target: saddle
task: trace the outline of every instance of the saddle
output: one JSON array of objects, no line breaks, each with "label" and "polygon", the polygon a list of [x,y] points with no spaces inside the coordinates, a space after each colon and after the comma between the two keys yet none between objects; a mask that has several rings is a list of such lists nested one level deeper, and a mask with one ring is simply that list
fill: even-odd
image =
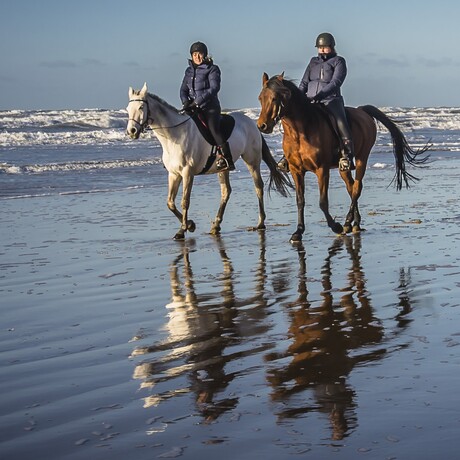
[{"label": "saddle", "polygon": [[[208,143],[212,145],[211,152],[205,165],[203,169],[199,174],[205,174],[211,167],[216,159],[218,147],[216,142],[207,125],[206,122],[198,110],[191,115],[192,120],[194,121],[198,128],[200,132]],[[221,126],[221,132],[225,142],[228,140],[233,131],[235,124],[235,119],[231,115],[223,114],[221,116],[220,128]]]},{"label": "saddle", "polygon": [[[217,146],[216,142],[209,129],[204,119],[199,111],[195,111],[191,117],[196,124],[200,132],[203,136],[207,142],[213,146]],[[231,115],[225,114],[221,114],[221,131],[225,141],[227,141],[230,136],[231,135],[235,125],[235,119]]]}]

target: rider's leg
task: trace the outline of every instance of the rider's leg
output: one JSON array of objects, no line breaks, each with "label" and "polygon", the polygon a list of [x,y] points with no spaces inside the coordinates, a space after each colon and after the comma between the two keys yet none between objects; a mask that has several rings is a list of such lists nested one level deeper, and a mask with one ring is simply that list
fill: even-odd
[{"label": "rider's leg", "polygon": [[225,141],[222,135],[220,127],[220,123],[221,117],[220,110],[211,108],[206,111],[206,117],[209,129],[215,140],[218,147],[218,150],[220,153],[216,163],[218,171],[235,170],[234,164],[230,149],[229,143]]},{"label": "rider's leg", "polygon": [[353,163],[354,151],[351,132],[346,115],[342,98],[336,98],[327,103],[326,107],[333,115],[337,122],[338,130],[342,140],[343,147],[341,150],[341,157],[339,161],[339,169],[342,171],[347,171],[355,168]]},{"label": "rider's leg", "polygon": [[235,170],[235,166],[233,160],[229,144],[228,142],[225,142],[219,146],[220,152],[221,150],[222,156],[218,158],[216,163],[218,172],[219,171],[223,171],[228,170],[230,171]]}]

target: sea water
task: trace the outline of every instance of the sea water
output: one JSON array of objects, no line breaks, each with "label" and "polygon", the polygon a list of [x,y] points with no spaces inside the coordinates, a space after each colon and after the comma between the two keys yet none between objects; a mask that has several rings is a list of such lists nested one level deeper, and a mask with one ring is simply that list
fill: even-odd
[{"label": "sea water", "polygon": [[[126,135],[127,115],[125,110],[86,109],[82,110],[18,110],[0,111],[0,199],[24,198],[73,193],[91,193],[166,185],[166,172],[161,162],[162,149],[153,132],[147,129],[139,140],[132,140]],[[412,146],[418,148],[430,141],[435,156],[446,158],[460,150],[460,109],[443,107],[433,108],[386,108],[381,109],[400,126]],[[393,168],[394,163],[391,149],[391,139],[385,128],[379,126],[378,137],[369,161],[369,169]],[[277,127],[271,135],[265,137],[276,159],[282,155],[282,127]],[[259,108],[241,110],[251,118],[257,120]],[[247,175],[247,169],[238,161],[236,175]]]}]

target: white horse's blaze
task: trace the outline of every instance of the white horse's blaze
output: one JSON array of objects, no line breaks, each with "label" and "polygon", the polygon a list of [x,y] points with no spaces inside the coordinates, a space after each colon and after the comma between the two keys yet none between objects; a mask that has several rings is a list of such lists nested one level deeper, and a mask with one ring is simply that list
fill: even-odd
[{"label": "white horse's blaze", "polygon": [[[211,146],[203,137],[195,124],[188,115],[181,114],[174,108],[157,96],[148,93],[146,83],[139,92],[129,88],[129,102],[127,108],[128,115],[127,134],[132,138],[138,138],[145,123],[148,123],[161,144],[163,151],[163,162],[169,174],[168,206],[181,222],[181,228],[175,236],[176,240],[184,238],[185,231],[192,231],[196,228],[194,222],[188,219],[188,211],[194,175],[201,174],[211,152]],[[253,178],[259,203],[259,214],[258,229],[263,229],[265,217],[263,197],[263,182],[260,171],[263,148],[263,139],[254,121],[241,113],[237,112],[232,114],[235,119],[235,126],[229,142],[234,162],[241,156],[245,162]],[[230,196],[229,173],[225,172],[219,175],[222,195],[220,206],[210,233],[219,233],[225,207]],[[182,203],[182,213],[176,208],[175,201],[181,182],[183,186]],[[276,169],[276,163],[269,153],[269,165],[272,176],[280,174]],[[217,173],[216,164],[209,169],[208,173]],[[276,186],[278,191],[286,186]]]},{"label": "white horse's blaze", "polygon": [[131,86],[129,89],[129,100],[127,108],[128,116],[127,134],[133,139],[138,139],[144,127],[148,121],[148,106],[145,100],[147,93],[147,85],[145,82],[141,91],[135,92]]}]

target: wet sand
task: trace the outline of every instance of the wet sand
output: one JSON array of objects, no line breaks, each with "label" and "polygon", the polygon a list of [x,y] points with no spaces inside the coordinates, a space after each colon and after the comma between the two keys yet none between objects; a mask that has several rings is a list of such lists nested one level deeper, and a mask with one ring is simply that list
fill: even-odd
[{"label": "wet sand", "polygon": [[[407,191],[397,192],[387,187],[392,177],[391,171],[369,171],[361,203],[364,233],[338,238],[329,231],[318,208],[315,176],[309,176],[306,232],[302,246],[291,246],[287,240],[295,228],[296,212],[294,198],[266,198],[267,230],[263,234],[245,230],[257,222],[256,202],[249,177],[242,175],[233,181],[233,193],[219,239],[208,234],[217,205],[219,189],[216,178],[199,178],[195,184],[191,212],[198,229],[182,243],[171,240],[179,225],[165,205],[166,190],[163,184],[140,190],[2,201],[0,260],[1,329],[0,380],[0,458],[9,459],[217,458],[221,459],[354,458],[403,459],[456,458],[460,416],[460,244],[458,193],[460,159],[438,160],[417,175],[424,179]],[[349,202],[338,177],[331,182],[331,214],[344,217]]]}]

